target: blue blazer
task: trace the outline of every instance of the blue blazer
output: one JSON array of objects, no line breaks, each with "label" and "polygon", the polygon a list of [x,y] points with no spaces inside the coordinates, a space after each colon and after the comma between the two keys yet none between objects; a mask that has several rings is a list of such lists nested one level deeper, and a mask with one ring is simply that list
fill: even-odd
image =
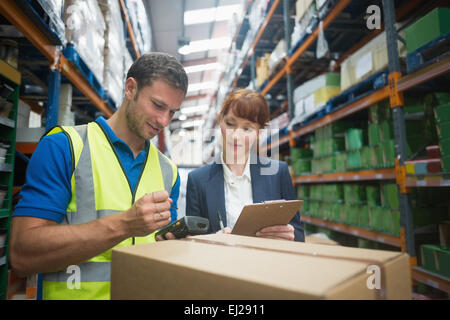
[{"label": "blue blazer", "polygon": [[[223,167],[219,160],[190,172],[188,176],[186,200],[186,215],[195,216],[200,216],[209,219],[210,225],[210,232],[215,233],[221,229],[218,216],[219,212],[224,226],[227,226],[225,199]],[[259,203],[265,201],[285,199],[286,200],[296,200],[296,194],[286,162],[273,160],[268,158],[258,157],[256,163],[251,162],[250,169],[253,199],[253,203]],[[296,213],[290,224],[294,227],[295,241],[304,241],[304,231],[300,221],[300,214]],[[267,175],[262,175],[260,170],[266,170],[278,164],[278,169],[275,174]]]}]

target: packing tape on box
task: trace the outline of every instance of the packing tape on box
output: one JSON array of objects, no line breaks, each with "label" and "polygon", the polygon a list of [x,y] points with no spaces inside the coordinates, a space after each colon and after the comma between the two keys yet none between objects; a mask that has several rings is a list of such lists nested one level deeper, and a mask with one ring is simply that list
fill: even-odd
[{"label": "packing tape on box", "polygon": [[[258,250],[262,251],[289,254],[319,258],[333,259],[340,260],[348,261],[357,262],[369,265],[375,265],[379,267],[381,276],[380,281],[381,282],[380,289],[375,289],[375,294],[376,300],[385,300],[387,296],[386,293],[386,289],[385,264],[397,258],[398,257],[394,257],[388,260],[383,263],[374,260],[357,258],[343,257],[314,253],[297,252],[288,250],[282,250],[276,249],[264,248],[248,245],[237,244],[230,241],[226,242],[215,241],[211,240],[190,238],[183,238],[182,241],[189,241],[199,243],[232,247],[239,248]],[[363,271],[359,274],[355,275],[358,276],[362,275],[367,273]],[[343,284],[340,283],[335,286],[337,287]]]}]

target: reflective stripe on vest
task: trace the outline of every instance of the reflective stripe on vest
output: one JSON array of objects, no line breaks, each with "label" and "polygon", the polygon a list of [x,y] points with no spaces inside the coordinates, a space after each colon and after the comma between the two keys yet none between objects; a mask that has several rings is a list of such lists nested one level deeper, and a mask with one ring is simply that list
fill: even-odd
[{"label": "reflective stripe on vest", "polygon": [[[48,134],[64,132],[69,139],[72,150],[72,158],[75,163],[71,180],[72,196],[62,223],[71,225],[85,223],[129,209],[134,202],[145,194],[164,189],[170,194],[176,178],[177,169],[175,165],[154,146],[150,143],[140,177],[134,190],[132,190],[109,138],[98,123],[93,122],[86,125],[71,127],[57,127],[51,130]],[[71,288],[67,282],[72,275],[65,270],[58,272],[43,274],[42,293],[42,299],[109,299],[111,249],[104,252],[78,265],[80,273],[81,289]],[[155,241],[153,234],[147,236],[127,239],[116,245],[118,247]]]}]

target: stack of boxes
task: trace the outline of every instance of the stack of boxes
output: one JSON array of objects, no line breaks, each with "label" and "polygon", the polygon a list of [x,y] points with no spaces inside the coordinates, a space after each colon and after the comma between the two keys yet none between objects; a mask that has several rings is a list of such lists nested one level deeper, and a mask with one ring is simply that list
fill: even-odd
[{"label": "stack of boxes", "polygon": [[310,174],[311,170],[311,159],[313,154],[312,150],[308,149],[295,148],[291,148],[291,161],[295,176],[299,176],[307,174]]},{"label": "stack of boxes", "polygon": [[256,83],[257,87],[260,87],[269,77],[269,64],[270,54],[267,54],[267,53],[262,56],[257,58],[256,63]]},{"label": "stack of boxes", "polygon": [[297,198],[304,201],[302,214],[330,221],[344,224],[379,232],[398,236],[400,233],[400,215],[397,188],[397,184],[366,184],[346,183],[344,184],[333,184],[303,185],[298,186],[297,191]]},{"label": "stack of boxes", "polygon": [[80,56],[100,83],[103,83],[104,58],[104,54],[105,38],[104,40],[105,26],[104,19],[102,13],[96,0],[68,0],[64,2],[64,20],[66,27],[66,37],[68,42],[72,44]]},{"label": "stack of boxes", "polygon": [[450,9],[446,8],[436,8],[425,16],[418,20],[412,25],[405,29],[405,37],[407,52],[411,53],[437,38],[450,32]]},{"label": "stack of boxes", "polygon": [[439,231],[440,241],[439,245],[437,244],[427,244],[421,245],[420,251],[421,263],[422,267],[429,271],[445,277],[450,279],[450,221],[445,221],[439,225]]},{"label": "stack of boxes", "polygon": [[143,0],[126,0],[125,2],[128,12],[132,27],[134,31],[137,45],[140,52],[143,53],[149,53],[151,50],[151,44],[152,38],[151,29],[148,21],[147,12],[143,2]]},{"label": "stack of boxes", "polygon": [[339,121],[320,128],[316,131],[314,137],[311,137],[310,143],[313,151],[313,157],[311,165],[311,170],[313,174],[319,174],[336,172],[337,164],[337,159],[339,155],[345,149],[345,140],[343,133],[349,125],[346,121]]},{"label": "stack of boxes", "polygon": [[123,60],[124,52],[128,51],[126,48],[124,32],[124,27],[118,2],[114,0],[98,0],[98,3],[103,15],[106,27],[104,37],[105,41],[104,54],[104,61],[103,84],[104,89],[107,90],[108,94],[113,100],[118,107],[121,103],[124,83],[123,78],[124,68],[124,64],[119,62]]},{"label": "stack of boxes", "polygon": [[[388,66],[388,56],[386,36],[385,31],[373,39],[341,63],[341,90],[344,91],[349,88],[366,79],[380,71],[386,69]],[[402,42],[398,41],[399,54],[401,58],[406,56],[406,51],[405,46]],[[400,36],[404,36],[404,32],[400,32]]]},{"label": "stack of boxes", "polygon": [[291,122],[291,125],[302,122],[308,117],[314,114],[330,100],[333,97],[337,96],[340,92],[340,75],[336,73],[326,73],[307,81],[295,89],[293,95],[293,101],[295,105],[294,118]]},{"label": "stack of boxes", "polygon": [[440,147],[440,153],[442,161],[442,171],[446,173],[450,173],[450,94],[446,93],[435,93],[437,104],[438,105],[434,108],[434,112]]}]

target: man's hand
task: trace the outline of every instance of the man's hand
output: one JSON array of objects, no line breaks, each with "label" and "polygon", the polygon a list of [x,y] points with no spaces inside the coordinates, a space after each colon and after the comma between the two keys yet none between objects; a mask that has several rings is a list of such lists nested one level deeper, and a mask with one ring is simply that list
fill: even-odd
[{"label": "man's hand", "polygon": [[178,239],[171,233],[169,232],[165,234],[166,239],[165,239],[160,235],[159,235],[155,237],[156,241],[173,240]]},{"label": "man's hand", "polygon": [[169,224],[171,215],[169,210],[172,202],[166,190],[162,190],[145,195],[136,201],[130,209],[126,211],[125,220],[126,228],[128,229],[131,236],[145,236]]},{"label": "man's hand", "polygon": [[217,234],[222,233],[227,234],[231,234],[231,230],[232,231],[229,227],[225,227],[225,228],[220,230],[215,233]]},{"label": "man's hand", "polygon": [[263,228],[256,233],[256,236],[264,238],[277,239],[293,241],[295,237],[294,232],[294,227],[289,224],[285,225],[279,225],[267,227]]}]

